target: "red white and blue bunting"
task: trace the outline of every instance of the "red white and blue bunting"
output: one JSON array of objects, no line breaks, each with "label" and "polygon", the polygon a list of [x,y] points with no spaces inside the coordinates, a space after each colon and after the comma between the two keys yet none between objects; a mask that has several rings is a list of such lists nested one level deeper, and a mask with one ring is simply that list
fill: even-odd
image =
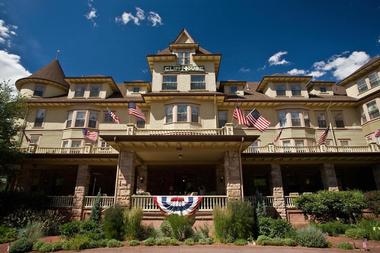
[{"label": "red white and blue bunting", "polygon": [[157,205],[160,210],[166,214],[170,215],[171,214],[175,214],[183,216],[191,215],[195,213],[200,204],[202,200],[202,197],[198,196],[155,196],[154,199],[155,204]]}]

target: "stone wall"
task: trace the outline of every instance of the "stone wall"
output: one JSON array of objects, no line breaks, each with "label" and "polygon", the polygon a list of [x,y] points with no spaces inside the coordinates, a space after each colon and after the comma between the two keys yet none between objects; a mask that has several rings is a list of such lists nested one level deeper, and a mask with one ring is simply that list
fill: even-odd
[{"label": "stone wall", "polygon": [[116,201],[119,205],[124,206],[131,206],[131,196],[133,192],[135,180],[135,165],[136,163],[135,158],[135,153],[130,151],[121,151],[119,154],[119,158],[117,171],[116,190]]},{"label": "stone wall", "polygon": [[241,186],[242,182],[242,178],[240,164],[240,154],[236,151],[226,151],[225,154],[224,158],[225,180],[226,192],[228,199],[241,199],[242,193],[242,188]]},{"label": "stone wall", "polygon": [[83,207],[84,203],[84,198],[88,192],[89,185],[90,181],[90,175],[88,165],[84,164],[78,166],[76,183],[73,201],[72,215],[74,220],[80,220],[82,217]]},{"label": "stone wall", "polygon": [[279,164],[271,164],[271,178],[273,194],[273,206],[276,210],[281,218],[285,219],[286,217],[286,208],[285,203],[283,186],[282,177],[282,173],[281,168]]}]

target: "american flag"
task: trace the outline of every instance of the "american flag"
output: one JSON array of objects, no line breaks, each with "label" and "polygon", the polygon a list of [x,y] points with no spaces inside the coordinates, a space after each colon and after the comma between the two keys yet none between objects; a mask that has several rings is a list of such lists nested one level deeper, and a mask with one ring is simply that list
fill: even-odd
[{"label": "american flag", "polygon": [[275,143],[279,140],[283,130],[283,128],[281,128],[280,131],[276,137],[273,142]]},{"label": "american flag", "polygon": [[326,143],[326,139],[328,135],[329,130],[329,126],[321,135],[319,138],[318,143],[318,145],[321,145]]},{"label": "american flag", "polygon": [[113,112],[109,110],[107,112],[115,123],[120,124],[120,120],[118,116]]},{"label": "american flag", "polygon": [[252,126],[256,128],[260,131],[264,131],[265,130],[269,127],[270,123],[270,121],[269,121],[262,116],[256,109],[253,109],[246,117],[247,121],[248,119],[249,126]]},{"label": "american flag", "polygon": [[233,118],[235,118],[238,122],[239,125],[243,125],[247,126],[248,124],[248,122],[242,110],[237,106],[237,108],[236,106],[233,112]]},{"label": "american flag", "polygon": [[83,131],[83,135],[88,139],[95,142],[97,140],[98,136],[98,132],[94,131],[91,131],[86,128],[84,128]]},{"label": "american flag", "polygon": [[380,129],[377,129],[374,133],[374,137],[376,138],[380,137]]},{"label": "american flag", "polygon": [[128,114],[131,115],[132,115],[145,121],[146,121],[145,115],[144,114],[136,104],[137,103],[128,103]]}]

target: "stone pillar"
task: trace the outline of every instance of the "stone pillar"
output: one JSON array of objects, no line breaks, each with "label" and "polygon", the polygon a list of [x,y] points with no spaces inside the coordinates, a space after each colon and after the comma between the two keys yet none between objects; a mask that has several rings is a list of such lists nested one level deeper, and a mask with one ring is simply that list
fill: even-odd
[{"label": "stone pillar", "polygon": [[280,216],[281,218],[286,219],[286,209],[285,202],[283,185],[281,168],[279,164],[271,164],[271,179],[273,191],[273,206]]},{"label": "stone pillar", "polygon": [[73,201],[72,213],[73,219],[78,220],[80,220],[82,217],[83,208],[84,204],[84,198],[88,192],[89,185],[90,181],[90,174],[89,170],[88,165],[84,164],[82,166],[82,164],[78,166],[77,173],[76,183]]},{"label": "stone pillar", "polygon": [[223,164],[218,164],[220,165],[217,165],[215,169],[216,169],[215,176],[216,174],[216,188],[217,194],[224,195],[226,194],[225,176],[224,168]]},{"label": "stone pillar", "polygon": [[227,151],[225,152],[224,161],[225,179],[226,193],[229,200],[237,200],[241,199],[242,193],[241,191],[242,175],[240,175],[240,154],[236,151]]},{"label": "stone pillar", "polygon": [[374,165],[372,169],[375,183],[376,183],[376,186],[377,190],[380,190],[380,165],[378,164],[376,165]]},{"label": "stone pillar", "polygon": [[129,207],[131,204],[131,196],[133,193],[135,178],[135,153],[130,151],[122,151],[119,153],[118,170],[117,168],[118,173],[116,183],[116,203],[120,205],[120,206],[124,206]]},{"label": "stone pillar", "polygon": [[136,168],[136,174],[137,172],[136,179],[137,177],[136,184],[136,193],[142,193],[147,191],[148,169],[147,171],[147,165],[141,165]]},{"label": "stone pillar", "polygon": [[322,168],[321,169],[321,175],[323,184],[325,189],[331,191],[339,191],[339,189],[336,174],[334,164],[330,163],[324,163]]}]

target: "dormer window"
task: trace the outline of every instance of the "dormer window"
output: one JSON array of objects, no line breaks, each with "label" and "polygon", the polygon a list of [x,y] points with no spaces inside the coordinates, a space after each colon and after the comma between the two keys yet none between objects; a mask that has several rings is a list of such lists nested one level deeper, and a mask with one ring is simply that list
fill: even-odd
[{"label": "dormer window", "polygon": [[279,96],[285,96],[286,94],[286,92],[285,85],[276,85],[276,95]]},{"label": "dormer window", "polygon": [[360,93],[364,92],[368,90],[368,87],[366,82],[365,79],[362,79],[358,81],[357,84],[358,89],[359,93]]},{"label": "dormer window", "polygon": [[164,75],[163,78],[162,86],[162,90],[177,90],[177,76],[175,75]]},{"label": "dormer window", "polygon": [[90,88],[90,97],[99,97],[100,91],[100,86],[98,85],[91,85]]},{"label": "dormer window", "polygon": [[301,96],[301,89],[300,85],[292,85],[291,88],[292,96]]},{"label": "dormer window", "polygon": [[327,88],[325,87],[320,87],[320,89],[319,89],[321,93],[326,93],[327,92]]},{"label": "dormer window", "polygon": [[84,85],[76,85],[75,90],[74,97],[84,97],[85,87]]},{"label": "dormer window", "polygon": [[380,85],[380,78],[378,73],[377,72],[373,72],[375,73],[371,73],[368,77],[371,85],[371,87],[375,87]]},{"label": "dormer window", "polygon": [[132,92],[135,93],[139,93],[140,91],[140,87],[133,87]]},{"label": "dormer window", "polygon": [[35,96],[42,97],[44,92],[44,86],[42,85],[36,85],[34,91],[33,96]]},{"label": "dormer window", "polygon": [[191,90],[204,90],[205,88],[205,76],[203,75],[191,75]]},{"label": "dormer window", "polygon": [[230,86],[230,93],[232,94],[236,94],[238,90],[237,86]]},{"label": "dormer window", "polygon": [[178,51],[178,64],[183,65],[189,65],[190,63],[190,50],[180,50],[182,51]]}]

